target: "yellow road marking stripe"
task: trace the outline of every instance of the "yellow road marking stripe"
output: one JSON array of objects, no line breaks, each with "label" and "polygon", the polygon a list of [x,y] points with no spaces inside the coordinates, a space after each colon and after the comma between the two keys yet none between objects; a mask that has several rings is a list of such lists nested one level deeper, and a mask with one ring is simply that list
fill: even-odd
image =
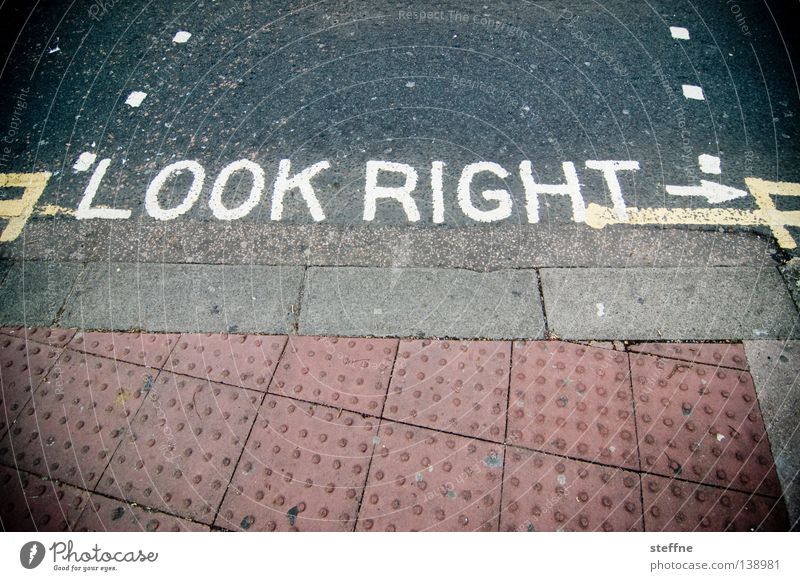
[{"label": "yellow road marking stripe", "polygon": [[14,200],[0,200],[0,218],[7,219],[8,223],[0,235],[0,242],[9,242],[14,240],[19,236],[32,213],[36,203],[43,193],[47,183],[52,174],[48,172],[39,172],[37,173],[16,173],[0,174],[0,187],[17,187],[24,188],[22,197]]}]

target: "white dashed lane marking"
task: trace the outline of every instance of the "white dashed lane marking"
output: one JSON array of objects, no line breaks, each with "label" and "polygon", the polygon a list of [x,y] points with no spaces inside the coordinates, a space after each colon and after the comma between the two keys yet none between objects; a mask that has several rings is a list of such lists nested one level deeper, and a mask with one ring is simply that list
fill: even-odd
[{"label": "white dashed lane marking", "polygon": [[132,91],[128,96],[125,102],[128,105],[132,107],[139,107],[146,97],[147,95],[146,93],[139,91]]},{"label": "white dashed lane marking", "polygon": [[682,40],[690,40],[690,35],[688,29],[681,27],[676,27],[674,26],[669,28],[672,36],[672,38]]},{"label": "white dashed lane marking", "polygon": [[688,85],[684,84],[682,87],[683,94],[685,98],[695,100],[705,100],[703,89],[701,87],[694,85]]}]

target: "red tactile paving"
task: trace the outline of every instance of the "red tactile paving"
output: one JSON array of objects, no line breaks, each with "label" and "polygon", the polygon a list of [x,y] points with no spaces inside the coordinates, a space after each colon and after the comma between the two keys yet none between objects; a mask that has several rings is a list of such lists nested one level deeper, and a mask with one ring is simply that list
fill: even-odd
[{"label": "red tactile paving", "polygon": [[713,343],[709,344],[689,343],[643,343],[629,346],[629,351],[644,353],[698,363],[727,367],[744,370],[749,369],[743,344]]},{"label": "red tactile paving", "polygon": [[764,497],[645,474],[642,479],[644,503],[645,527],[647,531],[691,532],[732,531],[789,531],[788,515],[782,500]]},{"label": "red tactile paving", "polygon": [[88,488],[94,486],[108,462],[111,454],[129,427],[129,422],[140,404],[142,391],[153,381],[146,368],[67,350],[59,359],[43,384],[38,388],[9,431],[9,437],[0,442],[0,463],[14,465],[38,474]]},{"label": "red tactile paving", "polygon": [[178,339],[179,335],[171,334],[104,332],[88,332],[77,334],[69,344],[70,348],[126,362],[157,368],[163,368],[167,362],[167,358]]},{"label": "red tactile paving", "polygon": [[780,488],[751,376],[746,372],[643,355],[632,354],[631,358],[641,460],[644,471],[742,490],[778,496]]},{"label": "red tactile paving", "polygon": [[170,515],[133,505],[121,500],[107,498],[96,494],[90,494],[86,508],[73,527],[73,531],[80,532],[92,531],[97,532],[174,532],[191,531],[195,532],[208,531],[208,526],[189,521]]},{"label": "red tactile paving", "polygon": [[640,479],[637,473],[510,447],[506,452],[506,459],[500,530],[525,532],[544,531],[642,531],[642,507],[640,497]]},{"label": "red tactile paving", "polygon": [[548,531],[656,530],[660,531],[787,530],[790,524],[742,344],[638,343],[623,351],[560,341],[509,342],[291,337],[217,334],[81,333],[66,329],[0,327],[0,529],[13,530],[171,531],[220,529],[327,531],[479,530]]},{"label": "red tactile paving", "polygon": [[401,342],[383,417],[435,429],[502,442],[505,432],[505,419],[508,396],[508,379],[511,346],[509,342],[476,342],[415,340]]},{"label": "red tactile paving", "polygon": [[634,469],[639,469],[627,354],[591,347],[556,341],[514,342],[508,420],[508,443],[538,450]]},{"label": "red tactile paving", "polygon": [[398,341],[393,339],[363,339],[300,337],[291,337],[278,367],[270,392],[376,416],[381,414]]},{"label": "red tactile paving", "polygon": [[262,395],[248,390],[162,371],[131,426],[131,433],[114,454],[96,489],[99,492],[211,525],[257,412]]},{"label": "red tactile paving", "polygon": [[34,342],[27,342],[23,339],[3,336],[0,340],[0,439],[5,435],[7,427],[12,424],[22,409],[29,400],[31,394],[44,378],[57,359],[62,350]]},{"label": "red tactile paving", "polygon": [[372,452],[376,439],[378,420],[331,408],[298,402],[283,397],[267,396],[234,476],[231,488],[225,498],[216,524],[225,528],[256,531],[346,531],[353,530]]},{"label": "red tactile paving", "polygon": [[379,442],[376,447],[358,519],[358,531],[497,531],[500,506],[500,494],[503,463],[503,446],[475,440],[461,436],[441,433],[423,428],[384,422],[379,431]]},{"label": "red tactile paving", "polygon": [[46,327],[4,327],[0,329],[0,333],[46,344],[56,348],[66,346],[76,333],[75,329],[48,328]]},{"label": "red tactile paving", "polygon": [[177,344],[170,357],[170,364],[167,368],[177,373],[224,383],[263,391],[267,389],[287,340],[286,336],[233,335],[225,334],[185,334],[180,337]]},{"label": "red tactile paving", "polygon": [[2,495],[0,502],[0,530],[7,532],[63,532],[71,530],[87,502],[89,493],[68,485],[42,479],[36,476],[4,467],[0,467],[0,488]]}]

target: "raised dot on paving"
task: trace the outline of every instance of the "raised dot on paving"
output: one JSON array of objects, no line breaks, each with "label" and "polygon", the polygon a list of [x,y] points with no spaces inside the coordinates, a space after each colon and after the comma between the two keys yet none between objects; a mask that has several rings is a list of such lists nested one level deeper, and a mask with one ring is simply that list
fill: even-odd
[{"label": "raised dot on paving", "polygon": [[631,361],[642,469],[648,472],[746,491],[778,496],[780,489],[769,444],[751,376],[745,371],[727,369],[646,355],[631,354]]},{"label": "raised dot on paving", "polygon": [[645,526],[647,531],[691,532],[738,531],[789,531],[788,515],[782,500],[712,487],[705,485],[645,474],[642,478]]},{"label": "raised dot on paving", "polygon": [[398,342],[394,339],[373,339],[302,337],[291,337],[276,372],[270,392],[367,414],[380,416],[383,406]]},{"label": "raised dot on paving", "polygon": [[617,468],[607,467],[531,451],[510,447],[506,451],[506,460],[500,530],[509,532],[560,531],[642,531],[642,507],[640,497],[640,479],[638,474]]},{"label": "raised dot on paving", "polygon": [[438,432],[423,428],[383,421],[379,431],[379,442],[376,446],[358,519],[358,531],[496,531],[498,527],[503,460],[503,446],[456,435]]},{"label": "raised dot on paving", "polygon": [[117,449],[97,487],[98,492],[207,524],[211,524],[257,413],[263,395],[252,391],[162,371],[132,424],[131,433]]},{"label": "raised dot on paving", "polygon": [[165,366],[169,354],[180,336],[173,334],[102,332],[77,333],[69,344],[70,348],[106,357],[113,359],[160,369]]},{"label": "raised dot on paving", "polygon": [[30,398],[32,393],[39,385],[56,361],[62,350],[31,341],[27,342],[23,338],[1,337],[0,345],[0,440],[5,434],[8,426],[12,424]]},{"label": "raised dot on paving", "polygon": [[224,334],[185,334],[180,337],[177,344],[170,357],[170,363],[166,369],[182,374],[209,380],[263,391],[267,389],[287,340],[287,336],[232,335]]},{"label": "raised dot on paving", "polygon": [[69,485],[39,478],[33,475],[0,466],[0,488],[3,492],[0,502],[0,530],[7,532],[61,532],[70,531],[87,504],[89,493]]},{"label": "raised dot on paving", "polygon": [[99,532],[175,532],[190,531],[195,532],[208,531],[209,527],[170,515],[136,506],[121,500],[108,498],[92,493],[88,498],[87,507],[72,528],[75,532],[84,532],[88,531]]},{"label": "raised dot on paving", "polygon": [[639,468],[627,354],[604,349],[556,341],[514,342],[513,361],[509,402],[507,443],[533,449],[601,463],[635,469]]},{"label": "raised dot on paving", "polygon": [[16,466],[35,473],[90,489],[96,484],[111,455],[129,428],[129,423],[139,406],[143,389],[153,381],[146,368],[99,357],[66,350],[10,428],[8,437],[0,442],[0,462]]},{"label": "raised dot on paving", "polygon": [[742,343],[642,343],[628,346],[628,351],[643,353],[681,360],[744,370],[749,369],[744,348]]},{"label": "raised dot on paving", "polygon": [[443,341],[416,340],[401,342],[383,417],[431,428],[500,442],[504,439],[511,346],[509,342],[481,341]]},{"label": "raised dot on paving", "polygon": [[262,407],[215,524],[227,529],[255,531],[352,531],[355,525],[356,514],[366,479],[370,459],[376,439],[378,420],[325,406],[315,405],[276,396],[267,396]]}]

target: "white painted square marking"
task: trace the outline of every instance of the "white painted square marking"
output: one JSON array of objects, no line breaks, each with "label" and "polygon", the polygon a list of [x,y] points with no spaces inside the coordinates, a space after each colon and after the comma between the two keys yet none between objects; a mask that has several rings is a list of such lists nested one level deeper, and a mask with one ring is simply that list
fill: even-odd
[{"label": "white painted square marking", "polygon": [[129,94],[125,102],[128,105],[132,107],[139,107],[148,94],[140,91],[134,91]]},{"label": "white painted square marking", "polygon": [[693,85],[682,85],[682,89],[684,97],[688,99],[699,100],[703,100],[705,99],[703,91],[701,87]]},{"label": "white painted square marking", "polygon": [[677,39],[684,40],[690,40],[690,35],[688,29],[681,27],[670,27],[670,31],[673,39]]},{"label": "white painted square marking", "polygon": [[702,172],[708,174],[721,175],[721,161],[719,157],[709,155],[705,154],[701,154],[698,158],[699,166]]},{"label": "white painted square marking", "polygon": [[96,160],[97,156],[96,154],[89,152],[82,152],[76,161],[73,166],[73,170],[77,172],[83,172],[89,170]]},{"label": "white painted square marking", "polygon": [[173,38],[173,43],[185,43],[190,39],[192,35],[190,32],[181,30],[177,32]]}]

